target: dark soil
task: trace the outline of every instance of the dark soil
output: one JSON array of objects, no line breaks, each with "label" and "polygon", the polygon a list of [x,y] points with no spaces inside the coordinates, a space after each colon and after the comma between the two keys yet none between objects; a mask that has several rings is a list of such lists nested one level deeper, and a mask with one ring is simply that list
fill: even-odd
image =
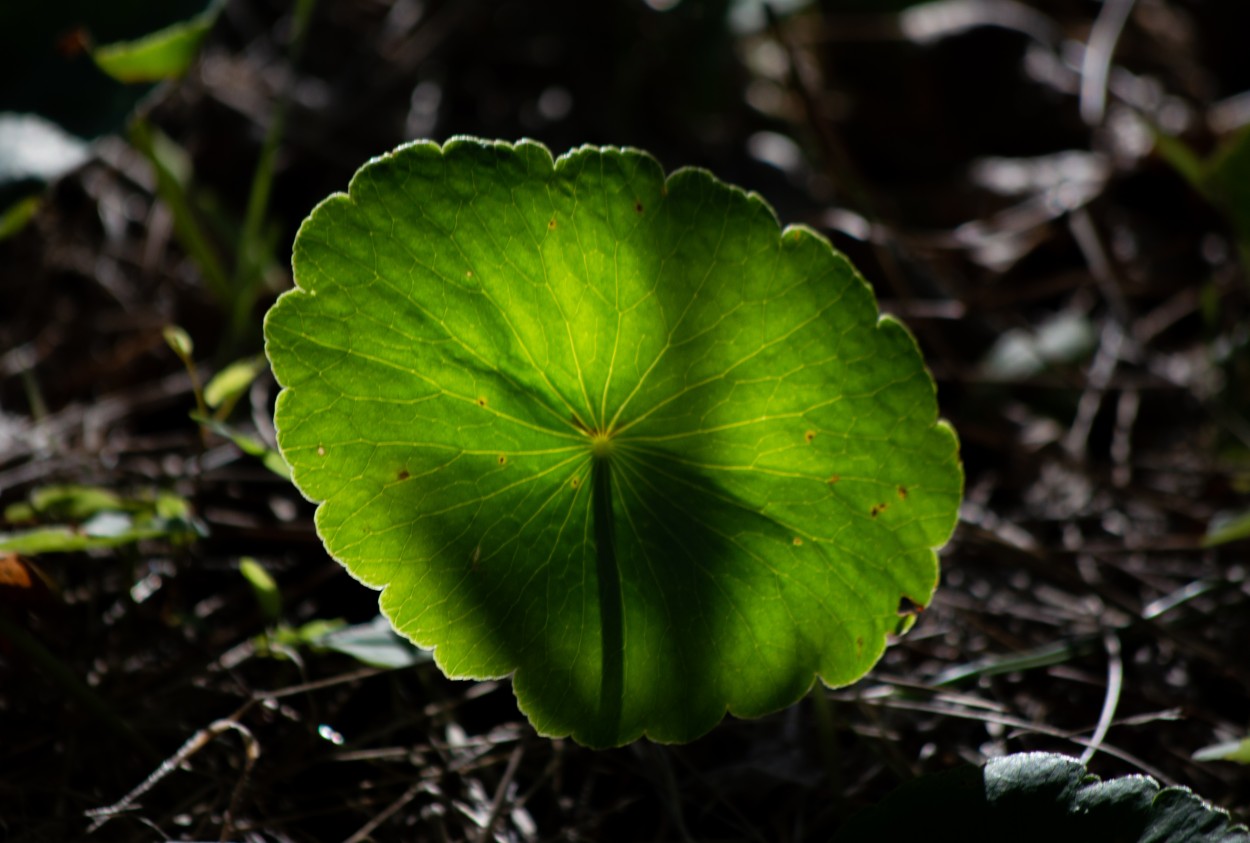
[{"label": "dark soil", "polygon": [[[826,0],[750,32],[725,26],[728,3],[555,0],[320,0],[299,69],[287,64],[288,3],[232,0],[191,74],[145,101],[148,117],[191,155],[197,202],[217,209],[226,232],[241,219],[263,134],[279,98],[292,97],[272,198],[278,273],[242,336],[227,347],[227,315],[174,235],[145,160],[118,138],[100,144],[98,158],[55,185],[31,225],[0,245],[0,507],[54,484],[97,484],[137,498],[165,489],[189,500],[200,538],[27,559],[49,578],[24,587],[0,581],[0,841],[84,839],[92,810],[115,804],[194,738],[193,753],[92,835],[97,840],[827,840],[850,813],[916,775],[1015,751],[1048,750],[1079,756],[1095,741],[1090,770],[1104,777],[1143,771],[1250,818],[1250,776],[1243,765],[1191,760],[1196,749],[1250,735],[1250,583],[1246,541],[1204,548],[1203,537],[1218,514],[1250,509],[1250,289],[1232,225],[1153,148],[1152,123],[1205,155],[1250,117],[1234,97],[1250,89],[1250,4],[1227,0],[1139,0],[1114,46],[1104,107],[1080,88],[1092,71],[1080,58],[1104,3],[1030,0],[1026,30],[981,24],[919,43],[900,17]],[[188,329],[205,374],[260,347],[262,313],[283,286],[290,245],[301,219],[367,159],[411,138],[538,138],[558,153],[583,143],[641,146],[672,168],[697,164],[768,198],[783,219],[823,230],[875,285],[882,307],[910,324],[937,379],[943,414],[961,434],[967,499],[935,601],[867,678],[757,721],[730,720],[689,746],[634,745],[604,753],[538,737],[517,711],[508,683],[450,682],[430,664],[397,671],[368,670],[345,655],[307,651],[266,658],[252,644],[267,624],[237,563],[254,556],[278,579],[286,623],[374,617],[377,600],[325,555],[313,529],[313,507],[257,460],[191,421],[192,382],[161,336],[166,324]],[[1006,367],[996,349],[1062,324],[1072,328],[1042,365]],[[274,382],[264,375],[230,417],[236,427],[270,438]],[[962,6],[1001,15],[1024,5],[989,2]],[[1094,737],[1105,708],[1111,727]]]}]

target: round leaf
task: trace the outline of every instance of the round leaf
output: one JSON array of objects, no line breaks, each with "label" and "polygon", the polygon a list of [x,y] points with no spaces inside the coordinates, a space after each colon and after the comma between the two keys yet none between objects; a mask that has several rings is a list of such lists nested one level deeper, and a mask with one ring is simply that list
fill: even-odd
[{"label": "round leaf", "polygon": [[934,388],[912,338],[898,322],[881,318],[863,278],[822,237],[803,227],[781,229],[766,203],[697,169],[665,175],[654,158],[635,150],[586,147],[555,160],[542,145],[457,139],[444,145],[417,142],[366,164],[344,194],[323,201],[298,232],[294,257],[296,284],[265,318],[267,350],[282,391],[275,411],[279,445],[302,492],[318,503],[317,527],[330,553],[381,596],[384,614],[454,678],[512,677],[518,702],[540,732],[602,747],[646,736],[663,741],[688,740],[710,729],[725,713],[758,716],[797,701],[818,676],[833,686],[854,682],[874,664],[901,618],[927,606],[937,581],[936,551],[953,529],[962,483],[955,436],[936,416]]}]

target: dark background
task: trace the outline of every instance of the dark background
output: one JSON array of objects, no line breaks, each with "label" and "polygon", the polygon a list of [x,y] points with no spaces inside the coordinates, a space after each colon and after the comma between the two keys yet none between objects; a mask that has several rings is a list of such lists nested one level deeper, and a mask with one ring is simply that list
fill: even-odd
[{"label": "dark background", "polygon": [[[1103,776],[1146,771],[1250,817],[1250,779],[1237,764],[1191,761],[1194,750],[1250,733],[1250,621],[1246,542],[1203,548],[1202,538],[1218,514],[1245,511],[1250,490],[1247,281],[1230,218],[1175,170],[1152,143],[1152,123],[1205,156],[1250,119],[1233,97],[1250,89],[1250,5],[1234,0],[1138,0],[1116,43],[1104,113],[1081,116],[1082,51],[1103,5],[1085,0],[968,4],[976,24],[920,44],[890,3],[808,3],[768,24],[753,4],[685,0],[661,11],[639,0],[492,2],[485,0],[319,0],[299,66],[289,64],[289,4],[231,0],[188,76],[149,92],[140,111],[188,152],[196,203],[228,256],[275,103],[290,98],[270,207],[275,263],[246,330],[226,347],[227,315],[173,235],[146,161],[118,137],[97,143],[98,158],[55,184],[31,225],[0,245],[0,506],[54,483],[95,483],[129,494],[161,487],[187,497],[207,536],[186,545],[155,541],[107,552],[39,556],[52,587],[0,590],[0,608],[105,702],[107,716],[70,697],[50,666],[33,662],[0,636],[0,840],[79,839],[86,810],[115,803],[200,729],[237,712],[262,753],[246,779],[239,736],[223,733],[94,835],[98,839],[215,839],[229,811],[235,840],[478,839],[486,816],[499,840],[827,840],[851,812],[916,775],[1009,752],[1043,748],[1079,756],[1108,699],[1109,665],[1123,668],[1113,723],[1090,769]],[[311,506],[253,459],[192,423],[190,383],[160,333],[170,323],[188,329],[206,373],[260,346],[262,312],[289,282],[289,248],[301,219],[368,159],[406,140],[463,135],[543,141],[557,154],[582,143],[641,146],[670,169],[694,164],[765,196],[784,222],[804,222],[829,235],[917,335],[938,383],[943,412],[961,434],[968,498],[934,604],[866,680],[755,722],[732,721],[686,747],[640,744],[603,753],[537,737],[517,712],[507,683],[450,683],[431,666],[360,676],[361,665],[332,652],[265,659],[249,644],[266,626],[237,563],[253,555],[278,578],[287,623],[373,617],[377,601],[324,555],[313,531]],[[265,437],[274,386],[266,374],[232,418]],[[1012,368],[1005,358],[1042,347],[1046,360]],[[327,682],[260,704],[256,692]],[[23,104],[8,87],[0,110]]]}]

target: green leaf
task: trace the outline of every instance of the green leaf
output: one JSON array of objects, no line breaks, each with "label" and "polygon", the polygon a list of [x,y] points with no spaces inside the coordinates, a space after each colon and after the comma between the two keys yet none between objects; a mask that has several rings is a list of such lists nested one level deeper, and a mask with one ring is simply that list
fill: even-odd
[{"label": "green leaf", "polygon": [[1250,510],[1239,512],[1218,512],[1208,525],[1208,530],[1202,541],[1202,547],[1213,547],[1244,540],[1250,539]]},{"label": "green leaf", "polygon": [[929,604],[938,576],[935,550],[951,535],[963,484],[955,436],[937,417],[933,383],[907,330],[879,314],[867,284],[826,240],[805,227],[781,229],[765,201],[690,168],[666,177],[655,159],[636,150],[582,147],[555,161],[542,145],[458,140],[408,145],[361,168],[346,194],[325,200],[302,226],[293,252],[296,283],[266,315],[267,352],[282,387],[275,416],[279,445],[302,492],[320,504],[315,522],[328,550],[365,584],[381,589],[385,615],[454,678],[512,676],[518,702],[540,732],[596,746],[622,745],[644,734],[659,741],[689,740],[711,729],[724,715],[759,716],[799,700],[818,676],[833,686],[856,681],[877,661],[900,616]]},{"label": "green leaf", "polygon": [[251,557],[244,557],[239,564],[239,571],[249,584],[265,619],[271,622],[278,620],[282,612],[282,599],[277,583],[265,568],[261,564]]},{"label": "green leaf", "polygon": [[330,631],[312,641],[314,647],[338,652],[348,655],[369,666],[390,669],[404,668],[430,660],[430,654],[413,646],[405,639],[396,634],[388,620],[381,614],[369,622]]},{"label": "green leaf", "polygon": [[46,518],[81,522],[103,511],[116,510],[124,510],[126,506],[121,497],[108,488],[71,484],[69,485],[53,485],[38,487],[30,495],[30,504],[36,514]]},{"label": "green leaf", "polygon": [[[185,67],[186,51],[210,25],[223,5],[222,0],[56,0],[52,2],[0,2],[0,100],[5,111],[41,115],[82,139],[91,139],[120,129],[140,99],[151,89],[149,84],[123,84],[103,70],[93,54],[101,52],[105,64],[133,79],[154,80]],[[10,151],[0,147],[0,161]],[[169,37],[181,32],[185,38]]]},{"label": "green leaf", "polygon": [[1239,238],[1244,245],[1250,244],[1250,126],[1245,126],[1227,139],[1207,162],[1206,179],[1206,189],[1209,197],[1227,213]]},{"label": "green leaf", "polygon": [[124,546],[148,539],[165,539],[176,540],[190,538],[195,534],[182,528],[174,530],[167,525],[151,522],[138,523],[127,514],[118,512],[100,513],[81,527],[49,526],[0,535],[0,550],[31,556],[48,553],[66,553]]},{"label": "green leaf", "polygon": [[1195,752],[1192,757],[1194,761],[1230,761],[1245,764],[1250,764],[1250,737],[1237,741],[1231,741],[1206,747]]},{"label": "green leaf", "polygon": [[194,344],[189,334],[182,327],[175,325],[168,325],[163,330],[163,336],[167,344],[187,365],[193,365]]},{"label": "green leaf", "polygon": [[282,659],[290,658],[293,651],[301,647],[318,647],[321,640],[336,631],[343,629],[347,626],[346,621],[339,619],[314,619],[298,627],[281,624],[253,639],[257,654],[261,656]]},{"label": "green leaf", "polygon": [[191,413],[193,420],[232,442],[246,454],[260,459],[263,465],[273,473],[285,479],[290,479],[290,470],[281,454],[269,447],[259,438],[229,425],[198,413]]},{"label": "green leaf", "polygon": [[990,760],[984,767],[966,767],[913,780],[876,805],[853,818],[834,839],[834,843],[876,843],[899,840],[957,840],[963,843],[1055,843],[1250,843],[1250,835],[1243,826],[1233,826],[1227,813],[1210,806],[1184,787],[1163,787],[1147,776],[1128,776],[1102,782],[1075,759],[1048,753],[1023,753]]},{"label": "green leaf", "polygon": [[129,84],[161,81],[179,76],[185,73],[198,52],[201,44],[215,22],[223,3],[214,0],[203,12],[190,19],[178,22],[136,39],[101,45],[92,49],[92,57],[99,68],[118,81]]},{"label": "green leaf", "polygon": [[99,536],[89,536],[74,528],[62,526],[49,526],[0,535],[0,551],[12,552],[30,556],[46,553],[66,553],[99,548],[114,547],[127,542]]},{"label": "green leaf", "polygon": [[28,196],[14,202],[7,207],[0,209],[0,242],[18,233],[33,219],[41,204],[41,198],[37,196]]},{"label": "green leaf", "polygon": [[204,528],[194,517],[186,500],[168,491],[142,498],[126,499],[107,489],[81,485],[41,486],[32,492],[29,505],[16,504],[6,508],[4,517],[11,522],[50,519],[73,521],[74,525],[47,525],[0,535],[0,550],[30,555],[49,553],[64,553],[123,546],[150,539],[184,542],[205,534]]},{"label": "green leaf", "polygon": [[1206,176],[1207,166],[1205,161],[1197,155],[1189,145],[1180,139],[1159,131],[1155,131],[1154,138],[1157,152],[1195,189],[1206,194]]},{"label": "green leaf", "polygon": [[215,375],[204,387],[204,400],[208,407],[216,409],[228,403],[232,405],[246,392],[258,375],[265,370],[267,363],[263,357],[251,357],[240,360],[228,365]]},{"label": "green leaf", "polygon": [[1250,270],[1250,126],[1244,126],[1222,141],[1216,150],[1206,158],[1200,158],[1184,141],[1156,132],[1156,146],[1161,155],[1199,192],[1226,215],[1238,240],[1246,268]]}]

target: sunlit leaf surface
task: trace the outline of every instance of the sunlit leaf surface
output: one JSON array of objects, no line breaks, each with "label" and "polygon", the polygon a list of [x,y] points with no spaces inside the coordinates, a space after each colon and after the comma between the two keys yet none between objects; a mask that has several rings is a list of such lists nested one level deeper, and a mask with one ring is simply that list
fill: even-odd
[{"label": "sunlit leaf surface", "polygon": [[347,194],[328,198],[303,225],[294,250],[297,289],[283,296],[266,318],[267,349],[282,390],[276,413],[279,443],[301,491],[319,503],[317,527],[329,551],[364,583],[381,589],[385,615],[453,677],[512,677],[519,704],[540,731],[603,747],[637,739],[688,740],[712,728],[727,711],[751,717],[791,704],[819,677],[836,686],[857,680],[877,661],[900,616],[927,606],[938,578],[935,551],[950,535],[962,489],[956,439],[937,419],[933,385],[911,336],[894,320],[880,319],[870,289],[820,235],[799,226],[782,230],[765,202],[696,169],[665,176],[655,159],[635,150],[582,148],[554,161],[544,146],[459,140],[408,145],[361,168]]}]

